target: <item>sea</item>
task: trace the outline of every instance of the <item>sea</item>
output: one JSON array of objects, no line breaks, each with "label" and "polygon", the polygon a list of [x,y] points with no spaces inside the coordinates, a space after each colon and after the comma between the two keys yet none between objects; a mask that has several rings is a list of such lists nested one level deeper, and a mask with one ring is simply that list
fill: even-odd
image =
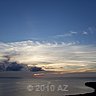
[{"label": "sea", "polygon": [[80,94],[89,93],[94,91],[95,90],[89,87],[85,86],[85,82],[96,82],[96,78],[95,77],[93,78],[94,77],[89,78],[83,77],[84,78],[80,77],[78,78],[72,77],[56,77],[52,78],[0,78],[0,96],[64,96],[69,95]]}]

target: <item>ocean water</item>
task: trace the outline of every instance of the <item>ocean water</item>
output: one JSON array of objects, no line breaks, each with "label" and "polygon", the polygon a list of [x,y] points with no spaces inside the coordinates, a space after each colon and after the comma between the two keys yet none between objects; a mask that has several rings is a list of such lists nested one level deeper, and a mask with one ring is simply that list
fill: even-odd
[{"label": "ocean water", "polygon": [[80,78],[82,77],[78,78],[65,78],[60,77],[56,78],[26,78],[28,79],[24,78],[0,78],[0,96],[63,96],[73,94],[78,94],[89,93],[94,91],[94,89],[90,88],[86,86],[85,87],[85,82],[91,82],[95,81],[96,83],[96,78]]}]

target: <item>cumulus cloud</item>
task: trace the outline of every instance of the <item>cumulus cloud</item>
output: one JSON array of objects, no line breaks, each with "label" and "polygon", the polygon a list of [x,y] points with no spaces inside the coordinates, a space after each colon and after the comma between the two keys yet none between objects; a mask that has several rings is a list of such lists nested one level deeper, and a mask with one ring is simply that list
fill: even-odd
[{"label": "cumulus cloud", "polygon": [[19,63],[28,64],[28,66],[32,66],[35,65],[39,67],[45,68],[45,70],[56,71],[74,71],[85,71],[90,69],[92,71],[94,65],[94,70],[96,69],[96,65],[95,67],[96,61],[96,46],[88,45],[79,45],[75,43],[66,43],[62,42],[60,43],[54,42],[56,43],[33,41],[28,40],[28,41],[15,42],[9,43],[0,43],[0,61],[1,61],[6,58],[3,57],[6,55],[10,56],[10,62],[11,62],[15,61]]}]

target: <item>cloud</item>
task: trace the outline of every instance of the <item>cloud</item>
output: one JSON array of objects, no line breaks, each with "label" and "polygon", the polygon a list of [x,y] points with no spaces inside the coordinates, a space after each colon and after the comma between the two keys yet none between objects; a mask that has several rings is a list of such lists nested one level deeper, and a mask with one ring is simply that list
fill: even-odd
[{"label": "cloud", "polygon": [[82,32],[78,31],[74,31],[64,32],[64,34],[58,34],[52,37],[56,39],[67,37],[65,38],[69,38],[73,36],[86,35],[86,36],[91,35],[95,35],[95,33],[94,33],[96,30],[96,28],[94,27],[89,27],[85,30],[80,31]]},{"label": "cloud", "polygon": [[92,34],[96,31],[96,28],[94,27],[88,27],[88,31],[91,35]]},{"label": "cloud", "polygon": [[77,34],[79,32],[71,31],[70,30],[70,34]]},{"label": "cloud", "polygon": [[63,42],[59,43],[55,42],[54,43],[46,42],[32,41],[28,40],[28,41],[15,42],[9,43],[0,43],[0,61],[1,61],[6,58],[3,56],[7,55],[10,56],[10,62],[17,61],[15,62],[26,64],[29,66],[31,66],[35,65],[39,67],[45,68],[45,70],[56,71],[81,71],[85,71],[90,69],[91,71],[96,68],[95,63],[96,65],[96,46],[88,45],[78,45],[77,43],[73,42],[67,43]]},{"label": "cloud", "polygon": [[65,33],[67,34],[55,35],[54,38],[59,38],[68,37],[73,36],[69,33]]},{"label": "cloud", "polygon": [[67,32],[63,34],[59,35],[55,35],[54,38],[58,38],[69,37],[76,35],[78,32],[72,31],[68,32]]},{"label": "cloud", "polygon": [[88,32],[84,31],[83,32],[82,34],[84,35],[88,35]]}]

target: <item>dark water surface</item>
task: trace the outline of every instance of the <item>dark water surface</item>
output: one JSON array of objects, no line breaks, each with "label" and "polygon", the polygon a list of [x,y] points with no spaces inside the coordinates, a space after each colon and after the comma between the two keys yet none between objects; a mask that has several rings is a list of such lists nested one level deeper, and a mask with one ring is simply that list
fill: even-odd
[{"label": "dark water surface", "polygon": [[58,77],[60,78],[32,78],[30,79],[26,78],[28,79],[22,78],[0,78],[0,96],[63,96],[71,94],[89,93],[94,91],[93,89],[86,86],[85,87],[85,82],[89,82],[96,81],[96,78],[64,78]]}]

